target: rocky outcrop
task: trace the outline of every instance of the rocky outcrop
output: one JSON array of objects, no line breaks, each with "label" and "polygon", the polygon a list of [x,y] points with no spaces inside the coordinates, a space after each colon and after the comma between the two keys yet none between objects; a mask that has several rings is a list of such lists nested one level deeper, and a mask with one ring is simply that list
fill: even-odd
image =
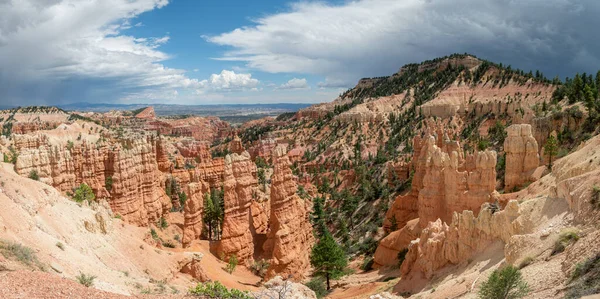
[{"label": "rocky outcrop", "polygon": [[142,111],[135,115],[136,118],[142,119],[146,119],[151,120],[156,118],[156,114],[154,108],[150,106],[142,110]]},{"label": "rocky outcrop", "polygon": [[470,155],[464,161],[460,161],[459,154],[455,151],[448,153],[444,152],[434,144],[435,139],[431,136],[427,143],[426,155],[427,157],[426,171],[423,181],[423,189],[419,190],[418,211],[421,227],[427,226],[429,222],[434,221],[439,218],[444,222],[449,223],[453,212],[460,212],[464,210],[471,210],[477,214],[481,205],[492,200],[492,196],[495,190],[496,167],[496,152],[487,150]]},{"label": "rocky outcrop", "polygon": [[235,135],[233,139],[229,144],[229,151],[233,153],[240,154],[245,151],[241,140],[239,137],[240,136]]},{"label": "rocky outcrop", "polygon": [[162,175],[158,168],[155,151],[152,144],[140,139],[133,141],[127,141],[127,150],[119,144],[112,146],[104,143],[94,144],[84,141],[71,144],[51,145],[43,134],[36,137],[16,137],[16,143],[20,145],[19,154],[15,168],[16,172],[23,176],[28,176],[32,171],[36,171],[41,181],[50,185],[63,192],[70,192],[82,183],[89,185],[93,190],[97,198],[107,198],[114,213],[120,215],[128,222],[140,225],[147,225],[149,221],[154,221],[171,208],[170,202],[161,186]]},{"label": "rocky outcrop", "polygon": [[203,210],[205,194],[210,191],[208,184],[200,182],[201,183],[191,183],[187,185],[187,191],[186,189],[187,199],[184,206],[184,221],[182,243],[183,247],[188,247],[192,241],[199,239],[202,233],[203,225]]},{"label": "rocky outcrop", "polygon": [[532,133],[532,127],[528,124],[515,124],[506,128],[507,133],[507,137],[504,142],[504,150],[506,154],[505,161],[506,165],[505,176],[505,190],[510,190],[531,181],[531,176],[534,171],[539,165],[538,144]]},{"label": "rocky outcrop", "polygon": [[[492,151],[477,152],[463,157],[460,145],[455,141],[451,141],[446,133],[441,128],[435,133],[438,137],[430,136],[426,138],[415,137],[413,163],[415,170],[413,178],[411,192],[404,196],[397,196],[391,208],[387,211],[384,227],[392,233],[381,241],[374,255],[375,266],[394,265],[397,261],[396,256],[398,252],[409,245],[410,241],[432,222],[440,219],[442,223],[450,223],[453,213],[465,210],[473,211],[476,215],[483,203],[495,201],[497,196],[495,191],[496,165],[496,153]],[[410,219],[419,219],[416,223]]]},{"label": "rocky outcrop", "polygon": [[265,254],[271,257],[271,263],[267,273],[267,277],[272,277],[276,274],[292,277],[297,280],[302,279],[306,271],[310,266],[310,249],[313,243],[312,227],[308,219],[308,214],[304,200],[297,195],[297,186],[290,168],[290,163],[284,146],[278,146],[273,152],[274,172],[271,178],[271,191],[270,198],[271,210],[267,240],[264,245]]},{"label": "rocky outcrop", "polygon": [[256,166],[246,151],[240,155],[235,153],[226,156],[225,160],[224,179],[224,217],[222,230],[222,238],[219,247],[219,254],[227,259],[233,255],[237,256],[238,262],[247,264],[252,261],[254,251],[253,244],[253,236],[250,230],[250,208],[258,183],[255,176],[256,172]]},{"label": "rocky outcrop", "polygon": [[173,163],[170,161],[166,147],[165,140],[161,137],[159,137],[155,139],[151,138],[151,143],[155,145],[156,156],[156,160],[158,165],[159,170],[162,172],[167,172],[171,171],[173,167]]},{"label": "rocky outcrop", "polygon": [[448,264],[457,264],[468,259],[472,256],[481,251],[498,239],[507,244],[512,235],[524,233],[527,228],[517,220],[520,214],[518,202],[513,200],[509,202],[504,210],[496,213],[489,205],[485,205],[477,217],[472,211],[454,212],[452,216],[452,220],[449,225],[439,220],[430,223],[422,231],[418,239],[411,242],[401,269],[403,276],[416,273],[422,273],[427,279],[431,278],[435,270],[439,269]]},{"label": "rocky outcrop", "polygon": [[118,147],[110,152],[106,161],[106,175],[112,178],[112,187],[110,193],[110,205],[114,213],[120,214],[126,221],[140,225],[146,225],[150,222],[154,222],[160,218],[163,213],[168,212],[171,207],[171,201],[162,187],[162,174],[159,170],[156,160],[156,155],[151,144],[139,140],[134,142],[133,141],[130,149],[123,149]]}]

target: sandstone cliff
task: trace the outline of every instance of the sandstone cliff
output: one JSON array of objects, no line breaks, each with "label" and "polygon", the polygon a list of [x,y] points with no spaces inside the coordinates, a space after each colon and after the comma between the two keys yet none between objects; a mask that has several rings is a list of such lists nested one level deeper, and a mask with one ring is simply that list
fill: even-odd
[{"label": "sandstone cliff", "polygon": [[[492,151],[477,152],[463,157],[461,148],[458,142],[449,140],[448,135],[440,127],[436,133],[437,137],[430,136],[426,138],[415,137],[414,143],[413,164],[415,168],[411,192],[405,196],[398,196],[386,214],[384,225],[389,231],[397,230],[381,240],[374,256],[375,266],[394,265],[397,261],[396,256],[398,252],[409,245],[410,241],[420,234],[421,229],[427,227],[430,222],[441,219],[442,223],[450,223],[453,213],[465,210],[470,210],[477,214],[482,203],[496,201],[495,183],[496,173],[496,153]],[[416,218],[418,221],[409,221]]]},{"label": "sandstone cliff", "polygon": [[15,137],[16,143],[20,146],[18,159],[15,168],[16,172],[23,176],[28,176],[32,171],[36,171],[41,181],[50,185],[63,192],[70,192],[82,183],[89,185],[93,190],[97,198],[107,198],[114,213],[122,216],[126,221],[140,225],[146,225],[150,222],[156,221],[162,214],[170,209],[171,205],[169,200],[161,186],[162,174],[158,168],[156,154],[152,144],[143,140],[127,141],[127,150],[118,145],[110,146],[104,143],[93,144],[84,140],[70,144],[51,145],[48,137],[41,134],[35,136]]},{"label": "sandstone cliff", "polygon": [[253,236],[250,230],[250,208],[258,183],[255,177],[256,171],[256,166],[246,151],[241,154],[230,154],[225,159],[224,182],[224,214],[222,238],[218,251],[227,259],[232,255],[236,255],[239,262],[247,264],[252,261],[254,251],[253,242]]},{"label": "sandstone cliff", "polygon": [[532,127],[528,124],[516,124],[509,126],[506,130],[508,135],[504,142],[504,150],[506,155],[505,160],[506,165],[505,176],[505,190],[510,190],[531,181],[532,172],[539,166],[538,144],[532,133]]},{"label": "sandstone cliff", "polygon": [[294,180],[289,161],[284,146],[277,146],[273,152],[274,172],[271,178],[271,191],[270,198],[271,210],[267,240],[264,245],[265,254],[272,257],[271,263],[267,273],[267,277],[272,277],[276,274],[286,277],[291,276],[297,280],[302,279],[310,265],[310,249],[313,243],[312,227],[308,219],[308,213],[306,209],[304,200],[297,195],[297,186]]},{"label": "sandstone cliff", "polygon": [[201,183],[191,183],[187,185],[187,191],[186,189],[187,199],[184,208],[184,221],[182,243],[183,247],[188,247],[192,241],[199,239],[202,233],[203,225],[203,210],[205,195],[209,190],[208,184],[200,182]]}]

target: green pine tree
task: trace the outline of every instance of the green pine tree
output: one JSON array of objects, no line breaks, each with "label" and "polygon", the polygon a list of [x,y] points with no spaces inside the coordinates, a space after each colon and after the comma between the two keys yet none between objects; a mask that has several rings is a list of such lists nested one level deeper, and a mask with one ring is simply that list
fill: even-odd
[{"label": "green pine tree", "polygon": [[550,135],[546,141],[545,145],[544,146],[544,151],[547,156],[548,154],[549,160],[549,166],[551,169],[552,165],[552,161],[553,162],[552,158],[557,155],[558,151],[558,144],[557,139],[553,136],[555,135]]},{"label": "green pine tree", "polygon": [[335,279],[341,277],[347,265],[347,259],[344,251],[333,238],[329,232],[326,232],[320,239],[317,244],[313,247],[310,258],[311,258],[311,264],[314,268],[314,274],[326,278],[327,290],[330,290],[330,279]]}]

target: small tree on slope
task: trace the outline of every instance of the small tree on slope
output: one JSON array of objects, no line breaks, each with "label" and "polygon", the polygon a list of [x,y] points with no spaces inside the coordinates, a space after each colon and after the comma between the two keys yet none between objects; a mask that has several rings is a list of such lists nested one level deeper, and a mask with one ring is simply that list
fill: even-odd
[{"label": "small tree on slope", "polygon": [[343,275],[343,272],[347,265],[347,261],[345,253],[342,248],[338,245],[329,232],[325,232],[318,242],[313,248],[311,254],[311,264],[314,268],[314,274],[325,277],[327,285],[327,290],[330,290],[330,279],[334,279]]},{"label": "small tree on slope", "polygon": [[526,282],[523,281],[519,270],[512,266],[508,266],[501,269],[494,270],[487,280],[481,284],[479,292],[479,298],[486,299],[513,299],[525,297],[529,292],[529,288]]}]

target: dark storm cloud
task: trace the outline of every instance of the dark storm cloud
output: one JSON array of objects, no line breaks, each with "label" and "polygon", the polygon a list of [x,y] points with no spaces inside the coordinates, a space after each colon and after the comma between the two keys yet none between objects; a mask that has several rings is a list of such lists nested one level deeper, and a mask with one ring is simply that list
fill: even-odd
[{"label": "dark storm cloud", "polygon": [[232,51],[226,52],[220,59],[246,62],[249,67],[269,72],[293,72],[319,74],[328,78],[321,86],[328,86],[327,82],[345,82],[352,85],[359,77],[385,75],[394,72],[403,64],[420,61],[450,54],[467,52],[492,61],[505,63],[523,69],[540,69],[548,76],[566,76],[578,71],[594,72],[600,69],[600,41],[596,32],[600,25],[600,1],[592,0],[575,1],[570,0],[431,0],[364,0],[350,2],[337,6],[320,3],[300,3],[292,6],[291,11],[258,19],[255,26],[240,28],[230,32],[206,38],[212,43],[233,47]]}]

